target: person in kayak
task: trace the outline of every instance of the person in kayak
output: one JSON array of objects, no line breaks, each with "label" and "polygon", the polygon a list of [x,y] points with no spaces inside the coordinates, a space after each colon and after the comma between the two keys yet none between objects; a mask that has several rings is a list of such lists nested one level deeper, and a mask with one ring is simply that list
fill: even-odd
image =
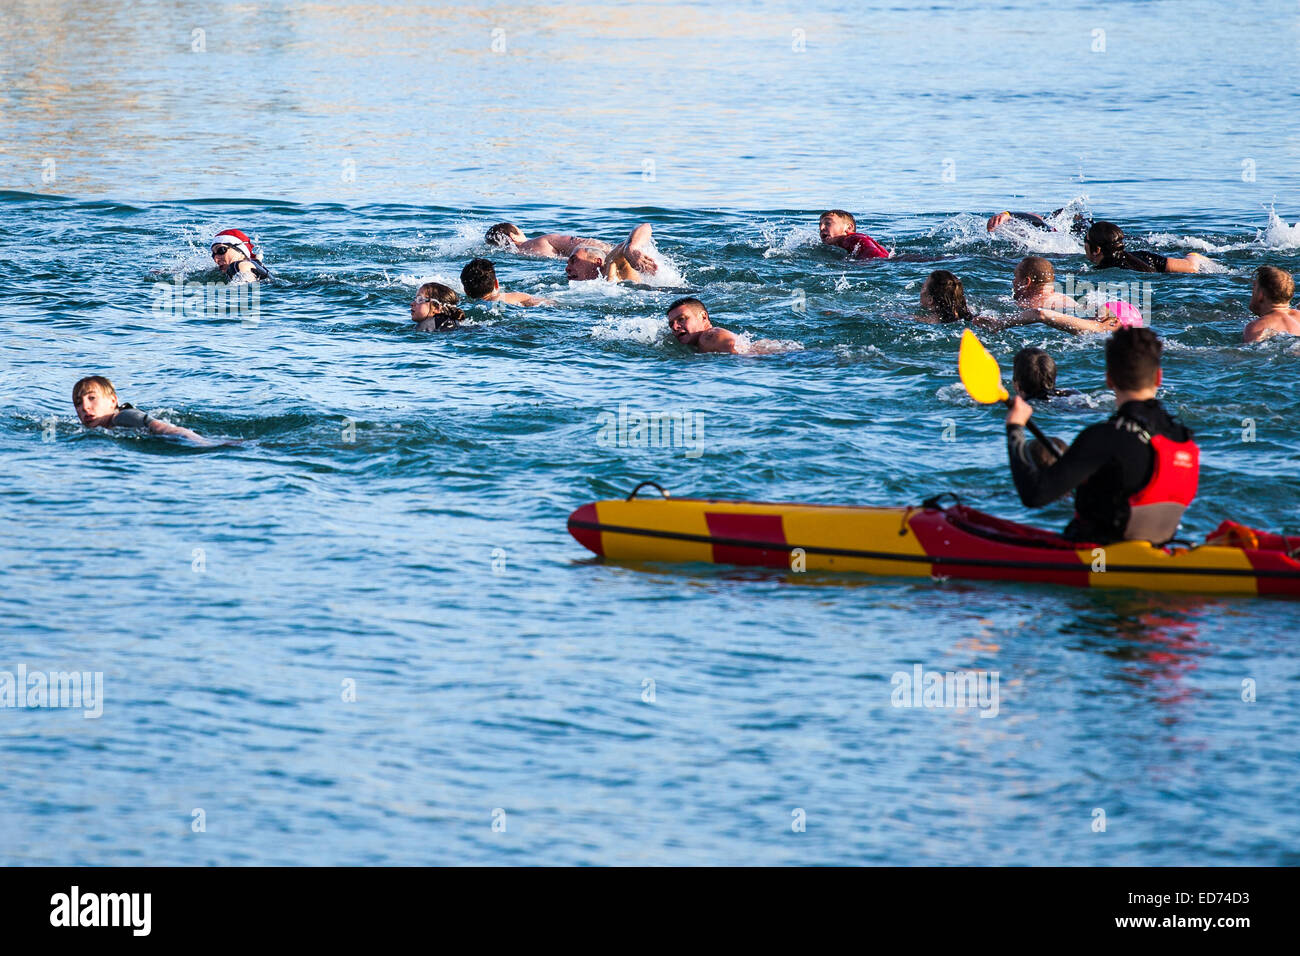
[{"label": "person in kayak", "polygon": [[712,325],[707,308],[697,297],[683,297],[671,303],[666,312],[670,330],[678,342],[700,352],[739,354],[770,354],[784,350],[777,343],[763,339],[746,346],[734,332]]},{"label": "person in kayak", "polygon": [[1107,421],[1084,428],[1062,457],[1044,469],[1028,453],[1024,426],[1033,414],[1033,407],[1017,394],[1006,417],[1007,446],[1013,480],[1023,503],[1030,508],[1042,507],[1070,491],[1075,491],[1075,516],[1062,534],[1076,541],[1103,544],[1123,540],[1146,540],[1158,545],[1173,539],[1184,511],[1195,496],[1199,472],[1199,450],[1189,429],[1168,414],[1155,396],[1162,380],[1160,339],[1147,327],[1118,329],[1106,342],[1106,382],[1114,393],[1117,411]]},{"label": "person in kayak", "polygon": [[1102,221],[1094,223],[1087,231],[1084,242],[1086,256],[1096,269],[1118,268],[1138,272],[1171,273],[1196,273],[1213,261],[1197,253],[1190,253],[1184,258],[1165,257],[1151,251],[1128,251],[1125,247],[1125,238],[1122,229],[1116,224]]},{"label": "person in kayak", "polygon": [[144,430],[153,434],[179,437],[203,445],[216,444],[192,431],[155,418],[129,404],[120,402],[112,382],[104,376],[86,376],[74,383],[72,398],[77,415],[83,426],[87,428],[128,428]]},{"label": "person in kayak", "polygon": [[855,216],[839,208],[823,212],[819,218],[819,231],[821,240],[824,244],[837,246],[846,250],[848,259],[865,259],[890,258],[890,252],[868,235],[857,232]]},{"label": "person in kayak", "polygon": [[[1063,213],[1065,206],[1055,210],[1046,217],[1031,213],[1005,210],[990,217],[986,224],[987,232],[993,232],[1012,219],[1024,222],[1036,228],[1051,232],[1059,231],[1047,220],[1056,218]],[[1077,236],[1083,236],[1092,224],[1092,220],[1082,213],[1075,213],[1071,220],[1069,232]]]},{"label": "person in kayak", "polygon": [[210,244],[210,250],[212,258],[225,277],[230,280],[253,281],[261,281],[270,277],[270,273],[260,261],[260,255],[251,239],[242,231],[235,229],[226,229],[214,236]]},{"label": "person in kayak", "polygon": [[580,245],[571,252],[566,263],[566,276],[573,281],[587,281],[603,278],[615,282],[629,281],[638,282],[658,272],[658,264],[654,257],[655,250],[651,223],[643,223],[635,228],[623,242],[612,248]]},{"label": "person in kayak", "polygon": [[607,254],[613,246],[600,240],[560,234],[546,234],[530,240],[514,223],[504,222],[489,227],[485,238],[488,245],[514,251],[522,254],[547,258],[568,258],[578,247],[587,247]]},{"label": "person in kayak", "polygon": [[1025,347],[1018,352],[1013,361],[1012,390],[1028,401],[1078,394],[1076,390],[1064,390],[1056,388],[1057,366],[1051,355],[1041,348],[1033,347]]},{"label": "person in kayak", "polygon": [[1256,270],[1249,310],[1258,317],[1245,327],[1242,340],[1247,343],[1259,341],[1278,334],[1291,335],[1300,335],[1300,311],[1290,307],[1290,302],[1294,294],[1294,280],[1291,274],[1277,267],[1261,266]]},{"label": "person in kayak", "polygon": [[460,278],[466,294],[469,298],[490,302],[500,302],[528,307],[555,304],[551,301],[524,293],[504,291],[500,289],[493,264],[489,260],[482,258],[475,258],[462,269]]},{"label": "person in kayak", "polygon": [[424,332],[449,331],[457,329],[464,316],[464,312],[458,306],[459,299],[455,291],[449,287],[440,283],[429,282],[420,286],[410,308],[412,321],[416,323],[417,330]]}]

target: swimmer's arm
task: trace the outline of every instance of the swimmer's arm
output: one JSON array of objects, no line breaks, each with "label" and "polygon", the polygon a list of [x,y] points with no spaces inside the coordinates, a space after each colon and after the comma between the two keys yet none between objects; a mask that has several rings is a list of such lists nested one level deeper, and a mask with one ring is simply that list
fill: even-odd
[{"label": "swimmer's arm", "polygon": [[499,300],[512,304],[520,305],[526,307],[531,307],[557,304],[554,300],[537,297],[525,293],[511,292],[504,292],[499,295]]},{"label": "swimmer's arm", "polygon": [[700,352],[737,353],[737,338],[735,334],[725,329],[714,327],[701,334],[696,344]]},{"label": "swimmer's arm", "polygon": [[1257,318],[1248,324],[1245,328],[1243,334],[1243,343],[1249,343],[1259,341],[1267,338],[1277,331],[1265,318]]},{"label": "swimmer's arm", "polygon": [[1213,261],[1197,253],[1190,253],[1184,258],[1166,258],[1165,269],[1166,273],[1196,273],[1200,271],[1202,264],[1208,264]]},{"label": "swimmer's arm", "polygon": [[201,436],[191,430],[162,421],[158,419],[151,418],[147,425],[148,430],[154,434],[184,438],[197,444],[204,445],[213,445],[218,443]]},{"label": "swimmer's arm", "polygon": [[607,254],[605,267],[606,275],[611,278],[633,280],[639,279],[641,274],[654,275],[657,270],[657,264],[647,253],[644,248],[652,239],[652,223],[643,223],[634,229],[626,240],[611,249]]},{"label": "swimmer's arm", "polygon": [[1011,211],[1004,210],[989,218],[986,225],[987,231],[992,232],[1011,218]]},{"label": "swimmer's arm", "polygon": [[978,328],[990,331],[1000,331],[1014,324],[1019,324],[1011,320],[1000,320],[993,317],[976,314],[970,320],[972,325]]},{"label": "swimmer's arm", "polygon": [[1019,318],[1023,321],[1017,321],[1012,324],[1030,324],[1037,322],[1062,330],[1074,333],[1107,333],[1120,328],[1119,320],[1106,309],[1104,315],[1096,319],[1091,319],[1073,316],[1053,309],[1024,309]]}]

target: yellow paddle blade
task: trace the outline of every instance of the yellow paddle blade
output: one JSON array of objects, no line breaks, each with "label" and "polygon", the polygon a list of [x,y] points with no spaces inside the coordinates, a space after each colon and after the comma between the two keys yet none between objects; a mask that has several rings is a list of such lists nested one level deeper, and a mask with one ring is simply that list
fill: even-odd
[{"label": "yellow paddle blade", "polygon": [[959,375],[967,391],[976,402],[987,404],[1006,401],[1009,396],[1002,384],[1000,369],[996,360],[987,350],[969,328],[963,331],[959,354]]}]

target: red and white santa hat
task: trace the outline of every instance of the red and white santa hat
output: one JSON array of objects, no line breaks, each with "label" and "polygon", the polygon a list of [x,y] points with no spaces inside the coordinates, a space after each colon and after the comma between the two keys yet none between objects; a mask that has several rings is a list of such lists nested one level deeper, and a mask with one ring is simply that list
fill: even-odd
[{"label": "red and white santa hat", "polygon": [[237,229],[228,229],[220,232],[212,239],[210,246],[221,244],[232,246],[240,249],[244,255],[251,259],[258,258],[253,242],[245,233]]}]

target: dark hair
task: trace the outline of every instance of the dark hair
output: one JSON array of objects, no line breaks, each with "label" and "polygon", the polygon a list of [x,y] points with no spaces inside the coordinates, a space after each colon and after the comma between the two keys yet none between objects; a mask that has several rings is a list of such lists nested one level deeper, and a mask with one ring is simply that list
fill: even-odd
[{"label": "dark hair", "polygon": [[963,287],[960,278],[951,272],[944,270],[935,270],[926,278],[923,288],[928,287],[934,310],[941,322],[969,321],[974,316],[967,304]]},{"label": "dark hair", "polygon": [[1161,366],[1162,343],[1159,338],[1151,329],[1144,327],[1125,327],[1114,332],[1106,341],[1106,370],[1113,386],[1126,391],[1135,391],[1152,387]]},{"label": "dark hair", "polygon": [[492,292],[497,283],[494,266],[490,261],[484,258],[475,258],[462,269],[460,278],[466,294],[471,298],[480,299]]},{"label": "dark hair", "polygon": [[852,231],[856,231],[856,221],[854,216],[850,213],[841,209],[832,209],[823,213],[819,216],[819,220],[828,216],[832,216],[844,219],[848,221]]},{"label": "dark hair", "polygon": [[510,235],[518,228],[508,221],[492,225],[487,231],[485,239],[488,245],[507,248],[512,246],[514,242]]},{"label": "dark hair", "polygon": [[1139,257],[1128,252],[1125,248],[1125,240],[1123,231],[1117,224],[1101,221],[1093,224],[1088,230],[1085,237],[1085,250],[1098,249],[1102,254],[1102,260],[1096,264],[1097,268],[1123,268],[1131,271],[1146,272],[1157,271],[1155,266]]},{"label": "dark hair", "polygon": [[1055,362],[1046,351],[1035,347],[1026,347],[1019,351],[1013,360],[1013,379],[1017,390],[1023,394],[1026,399],[1038,399],[1050,396],[1055,389],[1057,371]]},{"label": "dark hair", "polygon": [[436,329],[441,330],[454,329],[464,318],[464,312],[457,305],[459,298],[455,290],[441,283],[430,282],[421,285],[417,292],[417,297],[422,296],[438,304],[437,311],[430,318],[435,319]]},{"label": "dark hair", "polygon": [[677,299],[669,305],[666,311],[666,315],[680,307],[687,305],[696,305],[703,311],[706,318],[710,317],[709,316],[708,310],[704,303],[697,298],[693,297],[685,297]]},{"label": "dark hair", "polygon": [[1290,273],[1282,269],[1271,266],[1261,266],[1256,270],[1255,279],[1260,289],[1272,304],[1288,304],[1294,295],[1294,279]]}]

